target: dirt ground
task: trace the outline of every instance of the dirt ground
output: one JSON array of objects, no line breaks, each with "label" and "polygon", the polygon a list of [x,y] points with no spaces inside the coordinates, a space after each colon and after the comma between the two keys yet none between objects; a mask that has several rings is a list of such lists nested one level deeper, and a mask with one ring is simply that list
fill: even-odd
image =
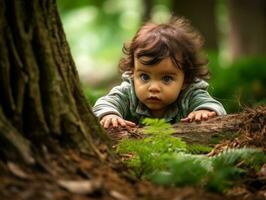
[{"label": "dirt ground", "polygon": [[[18,200],[86,200],[90,199],[123,200],[196,200],[227,200],[236,199],[255,200],[266,199],[266,165],[261,169],[259,173],[253,174],[239,186],[239,185],[231,189],[224,194],[220,194],[207,192],[200,188],[187,187],[183,188],[158,186],[146,181],[137,179],[129,174],[127,168],[117,159],[108,159],[103,162],[99,161],[92,156],[86,155],[72,149],[61,149],[56,152],[49,152],[45,147],[37,152],[37,164],[33,167],[23,166],[13,162],[8,162],[0,161],[0,200]],[[240,136],[232,140],[225,141],[214,148],[213,154],[218,153],[225,149],[247,146],[259,147],[266,151],[266,107],[261,107],[257,109],[248,110],[241,115],[243,123],[239,130]],[[99,147],[103,153],[106,149],[105,146]]]}]

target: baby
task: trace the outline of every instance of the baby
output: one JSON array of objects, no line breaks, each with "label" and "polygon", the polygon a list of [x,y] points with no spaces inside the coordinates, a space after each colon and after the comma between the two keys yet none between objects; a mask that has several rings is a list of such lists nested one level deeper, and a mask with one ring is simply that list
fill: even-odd
[{"label": "baby", "polygon": [[190,25],[185,19],[172,17],[169,22],[160,24],[150,23],[143,24],[129,43],[124,45],[123,52],[126,55],[120,60],[119,67],[123,73],[122,78],[123,82],[118,86],[114,87],[107,95],[98,99],[93,108],[95,115],[100,119],[100,123],[104,128],[122,126],[134,126],[140,123],[143,118],[164,118],[167,122],[174,123],[179,121],[188,122],[206,120],[214,116],[227,114],[224,107],[207,92],[208,84],[206,81],[209,77],[209,71],[207,67],[208,60],[201,55],[201,49],[203,44],[201,35],[195,30]]}]

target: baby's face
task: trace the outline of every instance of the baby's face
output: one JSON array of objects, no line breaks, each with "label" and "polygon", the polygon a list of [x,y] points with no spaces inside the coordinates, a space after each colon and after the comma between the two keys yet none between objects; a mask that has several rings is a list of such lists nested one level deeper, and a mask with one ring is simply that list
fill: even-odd
[{"label": "baby's face", "polygon": [[166,111],[167,107],[175,101],[180,93],[183,87],[184,81],[184,75],[183,71],[177,68],[172,62],[170,58],[164,58],[161,62],[154,65],[144,65],[135,57],[133,79],[134,79],[135,89],[136,94],[139,100],[149,108],[151,112],[154,117],[162,117]]}]

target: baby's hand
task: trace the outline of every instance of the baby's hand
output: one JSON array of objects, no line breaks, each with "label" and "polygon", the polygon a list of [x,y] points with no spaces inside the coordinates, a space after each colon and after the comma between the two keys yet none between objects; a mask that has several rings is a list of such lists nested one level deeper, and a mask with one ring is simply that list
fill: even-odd
[{"label": "baby's hand", "polygon": [[213,117],[217,115],[217,113],[213,111],[207,110],[196,110],[198,111],[194,111],[189,114],[186,118],[181,119],[182,122],[186,122],[199,121],[206,120]]},{"label": "baby's hand", "polygon": [[130,121],[125,120],[122,118],[114,114],[110,114],[105,116],[100,120],[100,124],[106,129],[110,127],[111,126],[115,127],[122,126],[122,127],[131,126],[131,127],[136,126],[136,124]]}]

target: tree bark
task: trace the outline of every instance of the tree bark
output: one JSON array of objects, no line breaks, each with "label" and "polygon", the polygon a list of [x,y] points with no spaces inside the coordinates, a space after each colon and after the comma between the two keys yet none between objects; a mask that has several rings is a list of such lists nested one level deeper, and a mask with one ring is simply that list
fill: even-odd
[{"label": "tree bark", "polygon": [[47,145],[47,138],[53,137],[61,140],[68,139],[67,143],[73,145],[81,150],[102,157],[96,146],[100,142],[107,141],[107,138],[93,114],[84,96],[81,88],[77,71],[70,52],[58,13],[55,0],[34,0],[28,1],[0,0],[0,101],[0,142],[4,143],[13,150],[6,152],[2,145],[0,149],[6,159],[22,158],[27,163],[33,163],[34,158],[30,149],[34,146],[38,148],[42,145]]},{"label": "tree bark", "polygon": [[211,144],[213,139],[215,138],[219,138],[219,140],[225,138],[235,137],[237,135],[235,134],[239,129],[240,125],[242,122],[240,115],[241,114],[230,114],[232,115],[221,116],[198,123],[199,122],[187,123],[180,123],[176,124],[173,126],[175,131],[174,135],[179,137],[183,139],[185,141],[189,143],[210,144]]},{"label": "tree bark", "polygon": [[[232,139],[236,137],[242,129],[250,133],[255,132],[261,130],[262,132],[265,131],[266,117],[266,106],[263,107],[259,107],[255,109],[250,109],[237,114],[230,114],[213,118],[206,121],[188,123],[186,122],[180,122],[172,125],[174,131],[173,135],[181,138],[188,143],[211,145],[214,145],[222,139]],[[109,129],[108,131],[113,139],[118,140],[125,138],[136,138],[140,139],[145,137],[143,129],[145,128],[140,127],[138,128],[132,128],[128,129],[124,128],[114,129]],[[253,126],[255,127],[250,127],[250,125]]]}]

